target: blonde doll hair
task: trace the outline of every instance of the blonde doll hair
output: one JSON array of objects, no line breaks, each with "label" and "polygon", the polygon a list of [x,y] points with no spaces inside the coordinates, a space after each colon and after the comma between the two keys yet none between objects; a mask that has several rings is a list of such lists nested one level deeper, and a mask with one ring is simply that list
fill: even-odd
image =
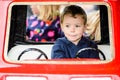
[{"label": "blonde doll hair", "polygon": [[37,7],[39,11],[38,19],[46,21],[49,20],[51,21],[54,20],[55,16],[59,15],[59,6],[57,5],[38,5]]},{"label": "blonde doll hair", "polygon": [[96,12],[92,12],[92,14],[88,16],[88,20],[86,30],[85,32],[89,34],[91,39],[93,39],[95,41],[100,41],[101,39],[100,25],[100,18],[99,11],[94,11]]}]

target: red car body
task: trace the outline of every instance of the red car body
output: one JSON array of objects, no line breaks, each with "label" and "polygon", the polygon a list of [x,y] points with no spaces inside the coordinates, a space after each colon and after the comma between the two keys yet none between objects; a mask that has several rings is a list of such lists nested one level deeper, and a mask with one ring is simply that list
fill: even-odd
[{"label": "red car body", "polygon": [[[110,80],[120,80],[120,43],[120,39],[119,34],[120,36],[120,30],[119,25],[120,27],[120,20],[119,22],[120,17],[119,13],[120,9],[119,0],[31,0],[0,0],[0,36],[0,80],[7,80],[7,77],[11,76],[14,77],[18,76],[21,77],[45,77],[46,79],[47,80],[62,80],[60,79],[66,80],[70,80],[73,78],[90,78],[90,77],[94,78],[98,77],[96,78],[108,77],[112,79]],[[59,64],[60,61],[62,63],[63,60],[58,60],[58,64],[57,62],[54,63],[54,60],[49,60],[39,64],[40,63],[14,63],[7,61],[4,57],[5,40],[6,36],[6,32],[8,15],[8,8],[11,3],[15,3],[13,2],[105,2],[109,4],[111,8],[111,12],[112,22],[113,23],[112,27],[113,31],[112,30],[113,37],[112,37],[114,45],[113,44],[115,54],[115,58],[112,61],[103,63],[95,64],[90,63],[86,64],[76,64],[78,63],[71,64],[72,63],[71,60],[66,60],[69,64],[67,64],[63,62],[63,64]],[[49,64],[49,62],[53,62],[52,64]],[[75,61],[77,60],[72,60]]]}]

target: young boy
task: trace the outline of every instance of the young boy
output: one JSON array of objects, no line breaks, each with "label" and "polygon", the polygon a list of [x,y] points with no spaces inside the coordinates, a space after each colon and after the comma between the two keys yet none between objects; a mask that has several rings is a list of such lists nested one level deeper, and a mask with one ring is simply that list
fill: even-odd
[{"label": "young boy", "polygon": [[[57,39],[57,40],[52,49],[51,56],[52,59],[68,58],[76,58],[76,56],[77,55],[78,55],[77,57],[82,58],[94,58],[99,59],[99,54],[97,50],[96,51],[88,50],[88,49],[92,48],[97,49],[97,45],[92,41],[87,38],[84,37],[83,34],[86,27],[87,20],[87,16],[85,12],[80,6],[75,5],[71,5],[66,7],[65,8],[62,14],[61,15],[61,28],[64,33],[65,37]],[[80,54],[76,53],[81,49],[82,52]],[[86,49],[84,52],[83,50],[86,48]]]}]

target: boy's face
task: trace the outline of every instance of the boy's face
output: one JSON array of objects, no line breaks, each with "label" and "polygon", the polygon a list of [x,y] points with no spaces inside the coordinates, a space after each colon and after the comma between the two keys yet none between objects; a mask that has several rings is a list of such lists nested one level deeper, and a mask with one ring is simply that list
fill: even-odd
[{"label": "boy's face", "polygon": [[84,20],[81,15],[75,15],[75,17],[74,17],[70,14],[66,14],[63,19],[63,23],[61,23],[61,26],[62,30],[69,41],[70,41],[76,45],[77,45],[77,44],[81,38],[85,29]]}]

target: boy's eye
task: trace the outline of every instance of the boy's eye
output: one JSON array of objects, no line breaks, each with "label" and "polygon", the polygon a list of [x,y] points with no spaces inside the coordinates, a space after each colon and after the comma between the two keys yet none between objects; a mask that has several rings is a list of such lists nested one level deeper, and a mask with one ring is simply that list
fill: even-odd
[{"label": "boy's eye", "polygon": [[80,25],[75,25],[75,27],[80,27]]},{"label": "boy's eye", "polygon": [[69,27],[69,25],[64,25],[67,27]]}]

